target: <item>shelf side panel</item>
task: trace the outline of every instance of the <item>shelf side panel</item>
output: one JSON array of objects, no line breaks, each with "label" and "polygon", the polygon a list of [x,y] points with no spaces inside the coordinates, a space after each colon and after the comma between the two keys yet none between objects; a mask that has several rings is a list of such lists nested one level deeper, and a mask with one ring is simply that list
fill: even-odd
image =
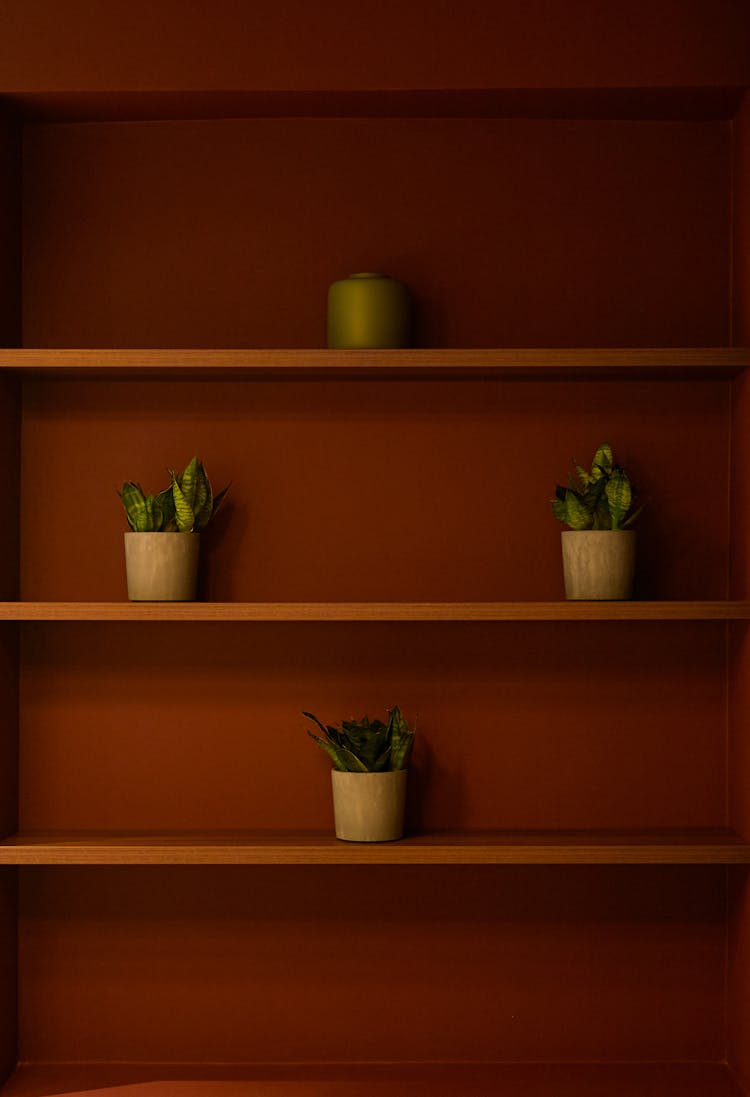
[{"label": "shelf side panel", "polygon": [[734,121],[732,146],[733,160],[733,344],[746,347],[750,345],[750,237],[750,198],[748,194],[748,183],[750,179],[750,93],[746,93]]},{"label": "shelf side panel", "polygon": [[[20,130],[3,116],[0,120],[0,345],[17,346],[20,340],[21,240]],[[20,385],[13,377],[3,376],[0,380],[0,466],[3,470],[2,504],[3,514],[0,535],[0,591],[4,591],[3,597],[18,597],[19,454],[20,438]],[[0,834],[7,835],[14,831],[18,822],[17,780],[18,734],[18,628],[2,624],[0,629]],[[10,1073],[17,1060],[17,917],[16,872],[3,868],[0,872],[0,1080]]]},{"label": "shelf side panel", "polygon": [[21,323],[21,141],[19,126],[0,113],[0,346],[14,347],[20,345]]},{"label": "shelf side panel", "polygon": [[15,1066],[18,1058],[18,1027],[17,1006],[18,984],[17,941],[17,870],[3,866],[0,870],[0,1082],[8,1076]]},{"label": "shelf side panel", "polygon": [[728,929],[727,1016],[727,1057],[729,1064],[744,1086],[746,1092],[750,1087],[750,1050],[748,1046],[750,1009],[750,872],[747,866],[732,866],[728,871],[729,888]]},{"label": "shelf side panel", "polygon": [[[18,627],[6,622],[0,625],[0,747],[0,834],[7,836],[14,832],[18,824],[18,650],[19,644]],[[12,868],[4,867],[0,869],[0,1081],[10,1072],[17,1062],[17,875]]]},{"label": "shelf side panel", "polygon": [[[732,624],[729,628],[730,635],[729,765],[729,823],[747,839],[750,834],[750,636],[746,627]],[[750,887],[747,872],[734,871],[731,875],[734,889],[731,913],[728,965],[728,1060],[746,1087],[750,1088]],[[736,380],[734,387],[730,469],[731,529],[731,594],[737,598],[744,591],[750,592],[750,380],[746,372]],[[734,341],[746,346],[750,341],[750,96],[746,95],[733,127],[734,175]]]}]

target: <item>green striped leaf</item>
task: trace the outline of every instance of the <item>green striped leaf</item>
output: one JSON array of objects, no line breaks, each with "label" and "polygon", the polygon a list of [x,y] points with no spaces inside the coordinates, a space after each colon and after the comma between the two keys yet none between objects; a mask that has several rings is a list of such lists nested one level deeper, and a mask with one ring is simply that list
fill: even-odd
[{"label": "green striped leaf", "polygon": [[193,506],[195,517],[195,529],[199,531],[205,528],[212,514],[212,495],[210,482],[202,464],[198,462]]},{"label": "green striped leaf", "polygon": [[346,748],[338,746],[323,739],[308,730],[308,734],[314,741],[332,760],[336,769],[345,772],[367,772],[367,769],[359,759]]},{"label": "green striped leaf", "polygon": [[554,516],[575,530],[593,529],[598,530],[621,529],[631,525],[640,512],[640,506],[633,514],[629,514],[633,501],[633,492],[627,473],[615,463],[612,449],[609,443],[602,443],[595,452],[590,474],[574,461],[574,467],[583,490],[578,489],[574,476],[569,477],[567,488],[557,485],[552,506]]},{"label": "green striped leaf", "polygon": [[[391,769],[391,748],[390,744],[377,759],[372,767],[372,772],[384,772]],[[401,767],[392,767],[395,768],[403,768]]]},{"label": "green striped leaf", "polygon": [[155,532],[152,496],[145,497],[140,484],[133,482],[125,482],[119,494],[125,510],[127,520],[132,530],[136,532]]},{"label": "green striped leaf", "polygon": [[591,514],[576,492],[568,490],[565,496],[565,522],[574,530],[581,530],[590,528],[592,520]]},{"label": "green striped leaf", "polygon": [[598,501],[593,516],[593,522],[591,528],[595,530],[608,530],[612,528],[612,521],[609,507],[606,495],[603,495]]},{"label": "green striped leaf", "polygon": [[398,770],[406,768],[410,756],[414,738],[414,733],[410,731],[406,721],[397,705],[389,711],[389,721],[391,745],[390,766],[391,770]]},{"label": "green striped leaf", "polygon": [[145,499],[145,513],[147,526],[146,527],[148,531],[154,532],[158,532],[158,528],[155,523],[154,506],[154,497],[149,494]]},{"label": "green striped leaf", "polygon": [[622,469],[616,467],[608,481],[605,489],[611,517],[611,526],[613,530],[619,529],[630,507],[632,499],[631,485],[627,476]]},{"label": "green striped leaf", "polygon": [[595,477],[584,469],[581,465],[574,462],[575,471],[582,485],[587,487],[594,481]]},{"label": "green striped leaf", "polygon": [[600,479],[603,475],[608,477],[612,473],[614,466],[614,460],[611,446],[607,443],[603,443],[598,448],[593,458],[591,475],[594,480]]},{"label": "green striped leaf", "polygon": [[622,525],[622,528],[629,528],[635,521],[639,516],[643,510],[643,506],[639,506],[637,509],[630,514]]},{"label": "green striped leaf", "polygon": [[314,722],[319,728],[322,732],[324,736],[327,736],[328,730],[317,717],[313,714],[303,710],[302,715]]},{"label": "green striped leaf", "polygon": [[194,456],[186,467],[182,474],[177,478],[181,489],[186,500],[192,509],[196,510],[194,505],[196,488],[198,477],[198,458]]},{"label": "green striped leaf", "polygon": [[171,486],[164,489],[155,497],[155,501],[158,505],[162,516],[161,529],[165,532],[175,532],[176,528],[174,498]]},{"label": "green striped leaf", "polygon": [[193,508],[186,498],[173,471],[170,470],[172,478],[172,492],[174,501],[175,515],[175,519],[178,532],[189,532],[193,530],[195,522]]},{"label": "green striped leaf", "polygon": [[353,772],[381,772],[405,768],[409,759],[415,734],[410,730],[397,705],[388,714],[388,722],[384,723],[378,719],[370,721],[366,715],[360,720],[344,720],[340,729],[325,725],[311,712],[303,712],[304,716],[314,722],[322,733],[322,737],[307,731],[320,748],[326,751],[337,769]]},{"label": "green striped leaf", "polygon": [[555,499],[551,501],[553,513],[556,519],[561,522],[566,522],[566,509],[565,502],[559,499]]},{"label": "green striped leaf", "polygon": [[230,481],[218,494],[213,497],[212,510],[212,515],[216,513],[224,499],[231,485]]}]

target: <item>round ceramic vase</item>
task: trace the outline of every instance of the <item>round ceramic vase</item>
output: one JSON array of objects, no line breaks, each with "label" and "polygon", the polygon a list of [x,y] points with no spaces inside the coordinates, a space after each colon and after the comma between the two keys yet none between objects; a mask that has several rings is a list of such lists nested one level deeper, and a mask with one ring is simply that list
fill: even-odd
[{"label": "round ceramic vase", "polygon": [[333,799],[336,837],[341,840],[359,842],[382,842],[395,840],[403,836],[407,770],[403,770],[374,773],[348,772],[332,770]]},{"label": "round ceramic vase", "polygon": [[197,575],[200,533],[127,532],[124,534],[128,597],[132,601],[191,601],[196,599]]},{"label": "round ceramic vase", "polygon": [[565,591],[567,600],[627,600],[632,594],[635,559],[635,532],[631,530],[585,530],[561,532]]},{"label": "round ceramic vase", "polygon": [[328,346],[332,348],[396,348],[410,346],[411,324],[411,311],[409,293],[405,284],[386,275],[373,273],[358,273],[333,283],[328,292]]}]

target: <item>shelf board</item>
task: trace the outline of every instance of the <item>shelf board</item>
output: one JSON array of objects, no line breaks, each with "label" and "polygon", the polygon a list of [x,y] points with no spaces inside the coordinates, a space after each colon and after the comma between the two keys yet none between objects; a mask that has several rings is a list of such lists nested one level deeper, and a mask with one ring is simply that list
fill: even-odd
[{"label": "shelf board", "polygon": [[0,842],[0,864],[29,865],[374,865],[643,864],[750,864],[750,845],[735,832],[722,828],[677,830],[626,830],[449,832],[412,836],[391,843],[356,843],[340,841],[328,833],[199,832],[157,833],[85,832],[16,834]]},{"label": "shelf board", "polygon": [[13,371],[20,375],[53,378],[107,377],[188,378],[343,377],[357,378],[394,377],[456,378],[487,377],[562,379],[579,378],[586,379],[630,377],[659,378],[679,377],[724,378],[735,376],[750,366],[750,347],[632,348],[585,348],[428,348],[349,350],[316,348],[302,349],[169,349],[21,348],[0,350],[0,370]]},{"label": "shelf board", "polygon": [[581,1097],[632,1097],[636,1094],[652,1094],[661,1097],[742,1097],[743,1091],[723,1063],[612,1063],[468,1064],[450,1063],[401,1064],[333,1064],[248,1066],[151,1064],[22,1064],[1,1090],[2,1097],[48,1097],[64,1093],[68,1097],[111,1097],[114,1087],[118,1097],[275,1097],[351,1097],[401,1097],[408,1093],[428,1093],[435,1097],[498,1097]]},{"label": "shelf board", "polygon": [[176,602],[20,602],[0,602],[0,621],[193,621],[214,622],[231,621],[264,622],[280,621],[315,622],[399,621],[406,622],[640,621],[737,620],[750,619],[750,601],[712,601],[502,602],[267,602],[260,603]]}]

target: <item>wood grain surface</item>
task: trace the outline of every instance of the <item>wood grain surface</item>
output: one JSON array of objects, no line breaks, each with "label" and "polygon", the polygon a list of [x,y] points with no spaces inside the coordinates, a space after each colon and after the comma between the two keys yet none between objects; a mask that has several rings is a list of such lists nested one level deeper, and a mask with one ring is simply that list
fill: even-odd
[{"label": "wood grain surface", "polygon": [[0,864],[33,865],[75,864],[79,865],[218,864],[252,865],[369,864],[389,865],[618,864],[713,864],[750,863],[750,845],[733,831],[718,828],[653,831],[532,831],[426,834],[386,843],[341,842],[329,834],[228,832],[128,834],[115,833],[19,834],[0,842]]},{"label": "wood grain surface", "polygon": [[641,621],[742,620],[750,618],[750,601],[714,601],[500,602],[171,602],[63,602],[0,602],[0,620],[29,621],[274,621],[413,621],[417,622],[526,621]]},{"label": "wood grain surface", "polygon": [[329,376],[352,375],[382,376],[392,374],[439,376],[495,375],[504,377],[563,376],[597,377],[642,375],[675,376],[699,372],[712,377],[732,377],[750,366],[750,349],[745,347],[465,348],[348,349],[306,348],[204,348],[23,348],[0,349],[0,369],[53,377],[80,376],[196,375],[207,377],[244,374],[266,376],[317,372]]}]

